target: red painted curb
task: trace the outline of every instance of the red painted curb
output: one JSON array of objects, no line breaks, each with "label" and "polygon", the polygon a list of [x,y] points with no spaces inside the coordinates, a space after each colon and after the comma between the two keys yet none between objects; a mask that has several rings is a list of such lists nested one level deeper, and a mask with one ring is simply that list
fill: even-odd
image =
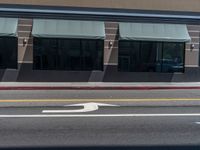
[{"label": "red painted curb", "polygon": [[177,87],[169,86],[164,86],[166,87],[158,86],[138,86],[140,87],[134,86],[126,86],[104,87],[103,86],[99,87],[98,86],[96,87],[86,86],[82,87],[78,86],[74,87],[60,86],[60,87],[42,86],[36,86],[32,87],[28,86],[14,86],[16,87],[8,86],[2,86],[4,87],[0,87],[0,90],[167,90],[190,89],[200,89],[200,86],[191,86],[187,87],[175,86]]}]

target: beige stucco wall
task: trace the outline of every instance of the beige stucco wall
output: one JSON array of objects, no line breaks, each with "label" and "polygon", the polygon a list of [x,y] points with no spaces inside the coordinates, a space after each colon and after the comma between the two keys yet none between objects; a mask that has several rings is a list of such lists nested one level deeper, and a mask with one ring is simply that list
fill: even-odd
[{"label": "beige stucco wall", "polygon": [[65,6],[90,7],[109,8],[115,8],[134,9],[153,10],[164,10],[183,11],[189,11],[200,12],[200,0],[0,0],[0,3],[5,4],[23,4],[42,5],[46,5]]}]

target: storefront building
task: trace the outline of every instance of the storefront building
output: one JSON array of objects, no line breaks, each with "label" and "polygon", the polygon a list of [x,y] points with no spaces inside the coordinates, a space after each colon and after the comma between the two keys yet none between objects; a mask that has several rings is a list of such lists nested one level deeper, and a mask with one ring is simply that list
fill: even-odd
[{"label": "storefront building", "polygon": [[175,0],[171,3],[164,0],[114,0],[83,0],[72,1],[58,0],[55,2],[52,0],[36,0],[31,2],[24,0],[1,0],[0,5],[0,78],[1,82],[184,82],[200,82],[200,61],[199,57],[200,29],[200,2],[197,0]]}]

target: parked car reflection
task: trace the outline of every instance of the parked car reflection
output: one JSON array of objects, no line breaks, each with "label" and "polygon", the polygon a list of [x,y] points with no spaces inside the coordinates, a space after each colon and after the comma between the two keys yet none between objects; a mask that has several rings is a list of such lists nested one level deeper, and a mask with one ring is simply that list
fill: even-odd
[{"label": "parked car reflection", "polygon": [[160,60],[155,63],[148,63],[144,65],[145,67],[143,68],[147,68],[144,70],[148,70],[150,72],[166,72],[170,73],[177,72],[183,72],[184,68],[183,66],[184,64],[182,62],[178,61],[175,59],[163,59],[161,60]]},{"label": "parked car reflection", "polygon": [[158,61],[156,64],[156,71],[159,72],[183,72],[183,63],[179,61],[176,61],[176,58],[175,60],[171,59],[165,59]]}]

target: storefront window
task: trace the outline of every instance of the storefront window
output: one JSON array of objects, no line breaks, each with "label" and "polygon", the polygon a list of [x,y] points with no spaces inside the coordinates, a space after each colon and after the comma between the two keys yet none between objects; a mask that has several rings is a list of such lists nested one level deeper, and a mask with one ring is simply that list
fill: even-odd
[{"label": "storefront window", "polygon": [[176,43],[164,43],[163,46],[163,51],[162,68],[162,72],[183,72],[184,70],[184,44]]},{"label": "storefront window", "polygon": [[154,42],[140,41],[120,41],[119,44],[119,71],[136,72],[183,72],[184,70],[184,43]]},{"label": "storefront window", "polygon": [[5,69],[7,68],[12,69],[17,69],[17,38],[13,37],[1,37],[0,40],[0,69]]},{"label": "storefront window", "polygon": [[43,70],[75,70],[79,71],[84,70],[103,70],[103,40],[89,40],[67,39],[50,39],[38,38],[34,38],[34,69]]}]

